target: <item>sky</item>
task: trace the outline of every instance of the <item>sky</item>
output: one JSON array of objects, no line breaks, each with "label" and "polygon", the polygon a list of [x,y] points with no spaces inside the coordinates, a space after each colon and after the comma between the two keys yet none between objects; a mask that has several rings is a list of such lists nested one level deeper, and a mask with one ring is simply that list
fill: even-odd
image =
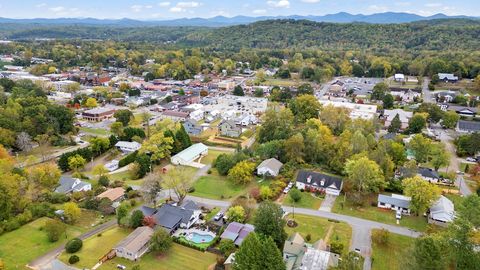
[{"label": "sky", "polygon": [[354,14],[370,14],[390,11],[414,13],[425,16],[441,13],[449,15],[457,15],[480,16],[480,0],[389,0],[191,0],[160,0],[156,1],[146,0],[41,0],[0,0],[0,17],[13,18],[78,18],[82,17],[105,18],[128,18],[144,20],[160,20],[176,18],[193,17],[209,18],[220,15],[230,17],[239,15],[252,16],[309,15],[322,15],[340,12],[348,12]]}]

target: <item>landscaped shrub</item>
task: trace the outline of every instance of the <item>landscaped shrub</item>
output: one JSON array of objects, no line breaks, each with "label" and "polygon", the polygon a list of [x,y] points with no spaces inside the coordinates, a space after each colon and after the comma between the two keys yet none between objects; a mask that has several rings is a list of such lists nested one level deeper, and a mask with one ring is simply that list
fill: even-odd
[{"label": "landscaped shrub", "polygon": [[344,248],[344,244],[338,241],[332,241],[330,244],[330,251],[337,254],[342,254]]},{"label": "landscaped shrub", "polygon": [[78,251],[82,248],[83,244],[83,242],[82,240],[78,238],[75,238],[71,240],[66,244],[65,250],[66,248],[67,253],[74,253]]},{"label": "landscaped shrub", "polygon": [[136,158],[138,154],[138,151],[136,151],[131,153],[119,161],[119,167],[123,167],[135,161]]},{"label": "landscaped shrub", "polygon": [[69,262],[70,264],[74,264],[80,261],[80,258],[76,255],[72,255],[71,257],[70,255]]},{"label": "landscaped shrub", "polygon": [[311,234],[307,234],[305,238],[305,239],[307,242],[311,240]]},{"label": "landscaped shrub", "polygon": [[377,244],[379,245],[383,245],[384,246],[388,244],[390,237],[390,232],[384,229],[380,229],[382,230],[376,230],[372,232],[372,241]]}]

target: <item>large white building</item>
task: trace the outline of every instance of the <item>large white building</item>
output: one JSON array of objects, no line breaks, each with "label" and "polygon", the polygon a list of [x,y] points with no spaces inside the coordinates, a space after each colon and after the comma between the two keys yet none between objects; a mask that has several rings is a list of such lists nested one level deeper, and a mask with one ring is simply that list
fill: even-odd
[{"label": "large white building", "polygon": [[171,158],[171,163],[175,165],[179,165],[190,166],[197,164],[194,162],[201,157],[208,155],[208,147],[205,145],[201,143],[197,143],[185,149]]},{"label": "large white building", "polygon": [[326,106],[331,106],[345,108],[349,110],[350,112],[350,118],[355,119],[372,119],[376,117],[377,115],[377,107],[376,105],[364,104],[359,104],[355,103],[338,101],[324,100],[320,99],[319,102],[321,104],[325,107]]}]

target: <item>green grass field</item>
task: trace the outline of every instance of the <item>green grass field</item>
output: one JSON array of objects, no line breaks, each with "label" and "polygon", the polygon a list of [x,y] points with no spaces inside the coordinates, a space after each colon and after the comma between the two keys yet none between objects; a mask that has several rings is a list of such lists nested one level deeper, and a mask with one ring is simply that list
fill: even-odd
[{"label": "green grass field", "polygon": [[[348,199],[342,208],[342,204],[344,201],[344,195],[340,195],[336,200],[334,205],[332,209],[332,212],[366,219],[388,224],[396,225],[395,212],[390,210],[382,209],[370,205],[371,202],[366,202],[364,207],[357,208],[352,205]],[[422,232],[427,229],[427,221],[425,217],[412,215],[410,216],[402,216],[402,218],[399,225],[413,229],[417,231]]]},{"label": "green grass field", "polygon": [[241,194],[245,190],[245,186],[238,186],[233,184],[224,177],[220,176],[214,171],[211,175],[203,176],[196,181],[194,185],[195,191],[190,195],[201,197],[213,199],[231,199]]},{"label": "green grass field", "polygon": [[385,247],[372,242],[372,270],[382,270],[387,269],[392,270],[396,270],[405,269],[402,265],[402,261],[404,258],[405,251],[409,249],[413,245],[415,240],[409,237],[396,234],[390,233],[389,243]]},{"label": "green grass field", "polygon": [[[115,227],[104,232],[99,236],[96,235],[89,238],[84,241],[82,249],[78,252],[74,254],[80,257],[80,261],[74,267],[81,268],[85,268],[89,269],[93,267],[98,262],[100,258],[106,254],[131,232],[130,230],[124,229],[117,227]],[[68,264],[68,259],[72,254],[67,253],[63,252],[59,258],[63,262]]]},{"label": "green grass field", "polygon": [[208,165],[213,163],[213,162],[219,155],[224,154],[228,154],[232,152],[227,152],[216,150],[209,150],[208,153],[208,155],[202,158],[201,163],[204,164]]},{"label": "green grass field", "polygon": [[[322,199],[312,196],[312,194],[307,192],[301,192],[301,198],[299,202],[295,203],[295,208],[296,207],[302,208],[306,208],[318,210],[321,205],[322,201]],[[294,204],[294,203],[290,196],[289,192],[287,196],[283,201],[283,205],[289,206],[293,206]]]},{"label": "green grass field", "polygon": [[202,252],[174,243],[171,249],[165,255],[157,256],[151,252],[145,255],[137,262],[133,262],[123,258],[116,258],[105,263],[98,270],[117,270],[116,266],[119,264],[125,265],[129,270],[135,265],[139,265],[141,269],[170,270],[206,270],[211,268],[208,268],[216,263],[216,255],[208,252]]},{"label": "green grass field", "polygon": [[25,266],[32,260],[57,247],[64,243],[69,239],[79,236],[84,230],[75,226],[67,226],[66,238],[59,239],[60,241],[53,243],[49,242],[47,238],[46,232],[41,230],[45,223],[50,218],[41,218],[29,223],[14,231],[6,233],[0,236],[0,256],[3,260],[7,269],[27,269]]},{"label": "green grass field", "polygon": [[96,128],[92,128],[82,127],[80,128],[80,132],[82,132],[95,135],[102,136],[106,137],[111,135],[111,134],[108,130]]},{"label": "green grass field", "polygon": [[[298,224],[298,226],[294,228],[290,228],[286,225],[285,229],[288,235],[292,235],[293,233],[297,232],[305,239],[309,233],[311,237],[311,240],[306,242],[312,243],[325,238],[330,226],[333,226],[332,232],[327,243],[329,243],[334,240],[340,241],[344,246],[344,252],[347,252],[350,245],[350,241],[352,233],[352,229],[348,224],[341,222],[333,222],[323,218],[316,217],[304,215],[295,214],[295,220]],[[292,220],[293,215],[289,213],[288,218]]]}]

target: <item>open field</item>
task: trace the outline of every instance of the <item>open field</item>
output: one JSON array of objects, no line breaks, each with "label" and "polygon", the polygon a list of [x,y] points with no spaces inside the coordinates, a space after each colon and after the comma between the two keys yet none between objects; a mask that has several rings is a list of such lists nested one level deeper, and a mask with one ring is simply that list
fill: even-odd
[{"label": "open field", "polygon": [[318,210],[323,200],[319,198],[315,197],[311,193],[307,192],[301,192],[301,198],[299,202],[295,203],[294,202],[291,198],[289,192],[283,202],[283,205],[289,206],[293,206],[301,208],[306,208]]},{"label": "open field", "polygon": [[384,246],[372,242],[372,270],[382,270],[386,269],[393,270],[398,270],[405,269],[402,265],[402,261],[405,259],[404,255],[406,250],[413,246],[415,240],[409,237],[396,234],[390,233],[389,242]]},{"label": "open field", "polygon": [[[312,243],[325,238],[330,227],[332,227],[331,234],[327,242],[327,244],[333,241],[337,241],[341,242],[344,246],[344,252],[347,252],[350,245],[350,241],[352,233],[352,229],[348,224],[341,222],[334,222],[327,219],[316,217],[296,214],[294,219],[298,224],[298,226],[294,228],[290,228],[286,225],[285,229],[288,235],[298,232],[307,242]],[[306,237],[309,233],[311,237],[311,241],[307,241]],[[290,214],[286,217],[289,219],[292,219],[294,215]]]},{"label": "open field", "polygon": [[[385,209],[381,209],[375,206],[371,206],[371,202],[376,201],[376,197],[369,198],[369,200],[365,203],[363,207],[354,207],[348,199],[344,204],[344,195],[340,195],[336,200],[334,205],[332,209],[332,212],[371,220],[383,223],[389,224],[396,225],[395,212],[390,210]],[[425,217],[412,215],[410,216],[402,216],[402,218],[399,225],[413,229],[417,231],[422,232],[427,229],[427,221]]]},{"label": "open field", "polygon": [[111,134],[108,130],[99,128],[95,128],[81,127],[80,130],[80,132],[82,132],[94,135],[102,136],[107,137],[105,136],[110,136]]},{"label": "open field", "polygon": [[[89,238],[84,241],[81,250],[74,254],[80,257],[80,261],[74,267],[81,268],[85,268],[90,269],[98,262],[100,258],[106,254],[131,232],[129,230],[117,227],[115,227],[102,233],[101,236],[96,235]],[[67,253],[63,252],[59,258],[63,262],[68,264],[68,259],[72,254]]]},{"label": "open field", "polygon": [[200,177],[194,184],[195,191],[190,195],[201,197],[213,199],[231,199],[242,193],[246,189],[245,186],[237,185],[232,184],[227,178],[219,175],[216,170],[212,170],[212,174],[205,176]]},{"label": "open field", "polygon": [[201,159],[201,163],[204,164],[208,165],[213,163],[219,155],[224,154],[231,154],[231,152],[228,152],[216,150],[209,150],[208,153],[209,154]]},{"label": "open field", "polygon": [[116,258],[103,264],[99,269],[102,270],[116,270],[118,264],[126,265],[127,269],[131,269],[135,265],[139,265],[141,269],[170,270],[206,270],[211,268],[208,268],[216,263],[216,255],[212,253],[202,252],[174,243],[171,249],[165,255],[157,256],[155,254],[149,253],[143,256],[138,262],[134,262],[121,258]]},{"label": "open field", "polygon": [[29,223],[14,231],[6,233],[0,236],[0,256],[3,260],[7,269],[28,269],[24,266],[30,261],[67,241],[69,239],[79,236],[84,230],[75,226],[67,226],[66,236],[57,242],[53,243],[49,242],[45,231],[41,230],[49,218],[41,218]]}]

